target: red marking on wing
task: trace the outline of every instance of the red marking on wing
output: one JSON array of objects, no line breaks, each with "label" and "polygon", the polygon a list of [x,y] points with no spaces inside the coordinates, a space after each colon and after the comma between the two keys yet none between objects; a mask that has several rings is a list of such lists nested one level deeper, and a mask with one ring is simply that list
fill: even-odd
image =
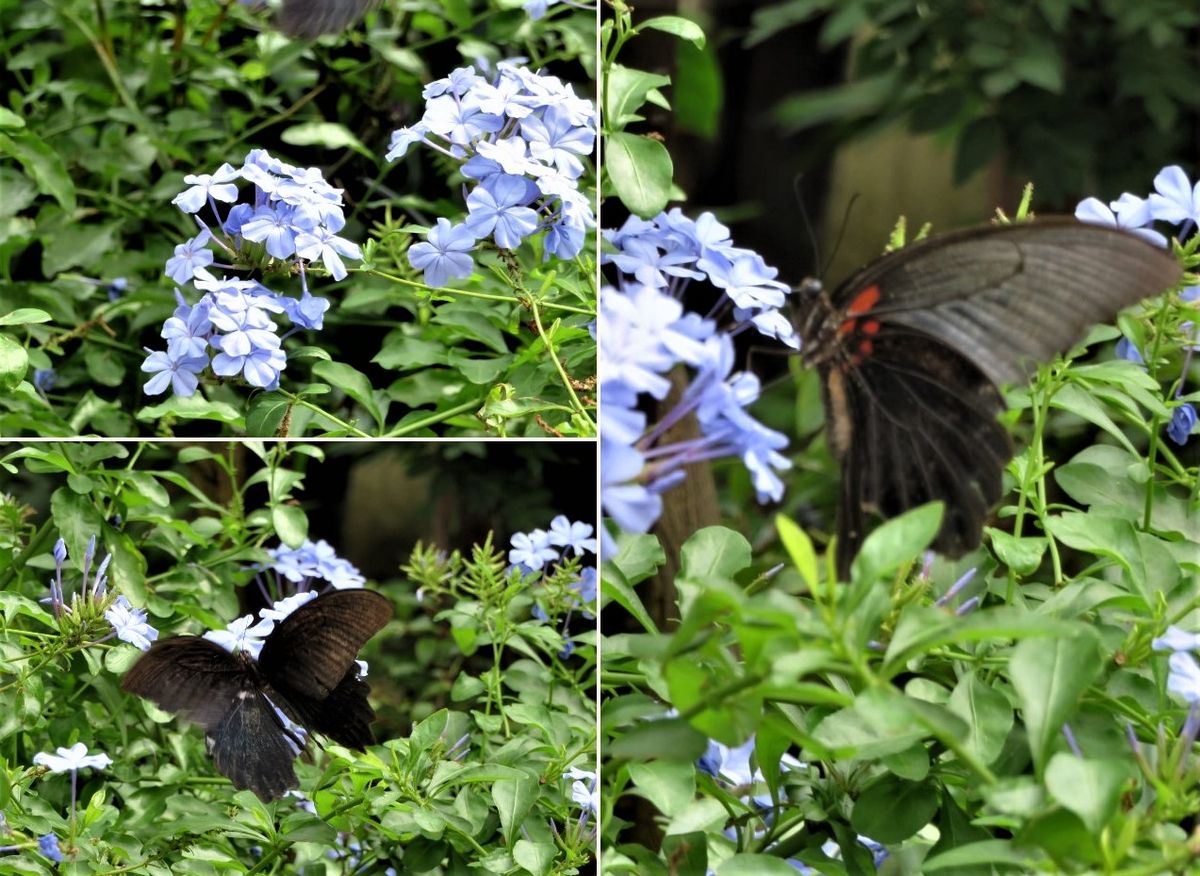
[{"label": "red marking on wing", "polygon": [[856,328],[856,320],[852,319],[843,322],[839,325],[838,332],[839,336],[845,336],[854,332]]},{"label": "red marking on wing", "polygon": [[862,333],[869,335],[875,335],[881,330],[881,323],[877,320],[866,320],[862,326]]},{"label": "red marking on wing", "polygon": [[865,357],[871,355],[873,352],[873,342],[869,339],[864,339],[859,342],[858,349],[861,355]]},{"label": "red marking on wing", "polygon": [[881,297],[881,291],[878,285],[872,285],[861,291],[853,298],[848,307],[846,313],[850,316],[856,316],[861,315],[869,311],[877,304]]}]

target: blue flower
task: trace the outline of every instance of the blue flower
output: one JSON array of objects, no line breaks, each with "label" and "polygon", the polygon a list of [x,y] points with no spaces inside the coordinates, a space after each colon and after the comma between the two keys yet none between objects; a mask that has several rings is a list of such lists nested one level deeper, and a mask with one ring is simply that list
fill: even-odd
[{"label": "blue flower", "polygon": [[596,552],[597,547],[595,538],[591,537],[595,529],[592,525],[582,522],[572,522],[564,515],[557,515],[551,522],[548,535],[550,545],[573,549],[575,556],[580,556],[585,552]]},{"label": "blue flower", "polygon": [[476,238],[466,225],[453,226],[446,218],[439,218],[435,227],[428,232],[427,240],[413,245],[408,252],[409,263],[418,270],[423,270],[426,284],[435,287],[445,286],[450,278],[467,278],[473,273],[474,263],[468,253],[475,248]]},{"label": "blue flower", "polygon": [[537,212],[523,205],[528,203],[527,181],[523,178],[501,173],[492,177],[475,188],[467,198],[469,213],[465,221],[467,227],[478,239],[491,234],[500,247],[508,249],[517,248],[522,239],[535,231],[538,225]]},{"label": "blue flower", "polygon": [[306,539],[300,547],[293,549],[282,545],[267,551],[272,560],[271,568],[290,581],[298,584],[310,578],[319,578],[327,581],[336,589],[350,589],[364,586],[365,578],[353,564],[337,555],[335,550],[325,539],[316,542]]},{"label": "blue flower", "polygon": [[1197,420],[1197,414],[1193,404],[1186,403],[1174,408],[1171,420],[1167,427],[1167,433],[1174,442],[1180,445],[1186,444],[1193,430]]},{"label": "blue flower", "polygon": [[245,615],[229,623],[225,629],[208,631],[203,634],[204,638],[233,653],[244,651],[257,660],[266,638],[274,628],[274,621],[265,618],[255,623],[254,615]]},{"label": "blue flower", "polygon": [[326,228],[319,227],[300,233],[296,238],[296,252],[301,257],[313,261],[320,260],[336,282],[347,277],[347,271],[341,259],[342,256],[361,260],[362,256],[360,248],[352,242],[337,236]]},{"label": "blue flower", "polygon": [[281,297],[279,301],[293,325],[306,329],[320,330],[323,326],[323,317],[330,305],[329,299],[312,296],[306,289],[299,300],[288,297]]},{"label": "blue flower", "polygon": [[577,591],[581,603],[586,606],[594,603],[597,597],[598,575],[595,567],[586,567],[581,570],[579,579],[570,586]]},{"label": "blue flower", "polygon": [[236,202],[238,195],[237,185],[232,182],[240,175],[229,163],[223,163],[214,174],[185,175],[184,182],[192,186],[172,199],[172,203],[178,205],[185,213],[195,213],[202,209],[210,198],[228,203]]},{"label": "blue flower", "polygon": [[1074,216],[1081,221],[1092,224],[1120,227],[1160,247],[1166,247],[1166,238],[1158,232],[1145,226],[1149,224],[1140,221],[1145,217],[1139,212],[1123,212],[1119,214],[1095,197],[1089,197],[1078,203]]},{"label": "blue flower", "polygon": [[50,833],[39,837],[38,843],[40,852],[47,858],[54,862],[61,862],[64,858],[59,846],[56,834]]},{"label": "blue flower", "polygon": [[146,622],[147,614],[145,609],[134,609],[128,599],[122,594],[105,613],[105,617],[113,627],[118,638],[144,651],[149,649],[152,642],[158,638],[158,631]]},{"label": "blue flower", "polygon": [[1150,214],[1156,219],[1179,225],[1188,222],[1195,223],[1200,222],[1200,181],[1193,186],[1182,168],[1176,165],[1163,168],[1154,179],[1155,192],[1148,197]]},{"label": "blue flower", "polygon": [[577,178],[584,172],[584,166],[578,157],[592,154],[596,134],[588,128],[573,124],[565,108],[551,105],[540,117],[529,118],[521,125],[521,134],[529,143],[531,156],[547,165],[554,166],[563,174],[571,178]]},{"label": "blue flower", "polygon": [[231,377],[241,374],[249,384],[269,391],[277,388],[281,372],[286,366],[286,356],[279,347],[280,341],[273,335],[269,335],[273,343],[256,346],[243,353],[228,353],[224,348],[212,359],[212,367],[215,374],[225,377]]},{"label": "blue flower", "polygon": [[33,385],[38,391],[44,395],[53,387],[57,380],[57,374],[54,368],[47,368],[43,369],[35,369],[33,376]]},{"label": "blue flower", "polygon": [[263,243],[268,254],[278,259],[286,259],[296,253],[296,230],[292,223],[290,213],[265,204],[257,208],[251,218],[242,223],[240,233],[247,240]]},{"label": "blue flower", "polygon": [[535,529],[528,533],[517,533],[511,536],[510,541],[512,548],[509,552],[508,559],[510,563],[522,565],[531,571],[540,571],[547,562],[559,559],[559,553],[551,545],[549,532],[539,529]]},{"label": "blue flower", "polygon": [[163,393],[169,385],[177,396],[186,397],[193,395],[198,387],[198,375],[209,364],[207,358],[191,356],[147,349],[148,356],[141,366],[142,371],[154,374],[142,387],[149,396]]},{"label": "blue flower", "polygon": [[1118,341],[1115,347],[1115,355],[1119,358],[1136,363],[1134,364],[1144,365],[1144,359],[1137,347],[1129,338],[1123,336]]},{"label": "blue flower", "polygon": [[1163,635],[1152,640],[1152,649],[1159,651],[1165,650],[1180,651],[1200,650],[1200,633],[1189,633],[1171,624]]},{"label": "blue flower", "polygon": [[213,263],[214,255],[206,246],[211,237],[211,233],[206,227],[199,234],[174,248],[174,256],[167,261],[165,270],[167,275],[177,283],[186,283]]},{"label": "blue flower", "polygon": [[1169,670],[1167,687],[1170,692],[1176,694],[1189,703],[1200,702],[1200,666],[1193,655],[1186,651],[1176,651],[1171,654],[1168,663]]},{"label": "blue flower", "polygon": [[160,334],[167,342],[168,351],[177,357],[184,358],[207,357],[209,338],[213,327],[209,315],[211,304],[210,299],[204,299],[194,306],[183,304],[177,308],[174,315],[166,320]]},{"label": "blue flower", "polygon": [[91,755],[87,755],[87,747],[83,742],[78,742],[69,748],[61,747],[56,749],[57,754],[51,754],[47,752],[40,752],[34,755],[33,764],[47,767],[50,772],[57,773],[71,772],[86,768],[105,768],[111,765],[112,761],[110,757],[103,753]]}]

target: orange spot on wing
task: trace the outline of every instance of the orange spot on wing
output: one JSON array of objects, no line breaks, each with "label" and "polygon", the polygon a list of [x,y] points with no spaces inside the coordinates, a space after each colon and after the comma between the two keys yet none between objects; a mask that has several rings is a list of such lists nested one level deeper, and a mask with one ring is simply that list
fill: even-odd
[{"label": "orange spot on wing", "polygon": [[880,331],[881,323],[877,320],[868,320],[863,323],[862,328],[862,333],[869,335],[875,335]]},{"label": "orange spot on wing", "polygon": [[839,325],[838,332],[840,336],[848,335],[854,332],[856,328],[856,320],[852,319],[843,322]]},{"label": "orange spot on wing", "polygon": [[871,285],[857,294],[852,300],[847,310],[847,315],[857,316],[865,313],[872,309],[878,302],[881,296],[881,291],[878,285]]},{"label": "orange spot on wing", "polygon": [[873,342],[867,338],[859,342],[858,349],[862,356],[870,356],[873,352]]}]

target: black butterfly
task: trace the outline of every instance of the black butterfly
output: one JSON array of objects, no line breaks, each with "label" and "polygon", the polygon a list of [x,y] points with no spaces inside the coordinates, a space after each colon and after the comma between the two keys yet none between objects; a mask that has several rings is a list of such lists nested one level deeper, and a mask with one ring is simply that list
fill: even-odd
[{"label": "black butterfly", "polygon": [[359,20],[375,4],[375,0],[284,0],[278,21],[279,30],[291,37],[313,39],[323,34],[339,33]]},{"label": "black butterfly", "polygon": [[262,800],[274,800],[298,785],[292,763],[305,742],[277,715],[276,706],[293,722],[352,748],[361,749],[374,742],[370,724],[375,715],[367,699],[369,687],[359,676],[356,659],[359,649],[392,618],[392,604],[379,593],[358,589],[328,592],[302,605],[278,624],[265,640],[257,662],[246,652],[231,653],[210,640],[194,636],[177,636],[156,642],[124,675],[122,689],[149,699],[163,709],[176,712],[204,727],[215,767],[239,789],[252,789]]},{"label": "black butterfly", "polygon": [[1008,434],[996,419],[1005,407],[998,385],[1026,380],[1028,367],[1047,360],[1079,341],[1091,324],[1111,321],[1121,309],[1179,283],[1182,271],[1172,255],[1128,232],[1061,217],[1027,223],[980,227],[933,236],[871,262],[829,294],[814,285],[798,322],[804,363],[820,368],[830,444],[843,470],[837,528],[837,570],[844,580],[863,540],[866,514],[891,517],[934,499],[945,503],[944,521],[932,547],[953,558],[979,546],[983,522],[1001,495],[1001,472],[1013,454]]}]

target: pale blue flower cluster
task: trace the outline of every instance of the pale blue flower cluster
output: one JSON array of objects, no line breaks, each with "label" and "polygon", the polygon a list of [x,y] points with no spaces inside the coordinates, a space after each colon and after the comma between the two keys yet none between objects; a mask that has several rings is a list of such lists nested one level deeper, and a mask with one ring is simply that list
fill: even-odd
[{"label": "pale blue flower cluster", "polygon": [[[1167,247],[1167,238],[1153,227],[1156,221],[1177,227],[1176,237],[1181,240],[1194,233],[1200,223],[1200,182],[1192,183],[1181,166],[1173,165],[1162,169],[1154,178],[1154,192],[1145,198],[1127,192],[1107,204],[1094,197],[1086,198],[1077,205],[1075,217],[1084,222],[1118,227],[1129,231],[1160,247]],[[1167,427],[1167,434],[1176,443],[1182,445],[1188,441],[1197,424],[1197,411],[1191,403],[1180,403],[1173,408],[1171,420]],[[1117,355],[1140,364],[1144,361],[1141,351],[1127,338],[1122,338],[1117,347]],[[1200,286],[1184,290],[1181,296],[1184,301],[1193,301],[1200,296]],[[1183,372],[1186,377],[1191,357],[1197,344],[1193,334],[1193,343],[1188,345]],[[1181,380],[1175,398],[1182,396],[1185,383]]]},{"label": "pale blue flower cluster", "polygon": [[[565,515],[556,515],[547,531],[539,528],[527,533],[515,533],[510,539],[509,563],[524,574],[548,577],[553,573],[552,565],[568,558],[568,553],[578,558],[597,553],[598,547],[593,525],[578,521],[572,521]],[[583,567],[568,586],[572,592],[568,609],[560,625],[565,644],[558,656],[563,660],[575,651],[575,644],[568,634],[572,614],[577,608],[585,618],[591,619],[597,594],[598,572],[593,564]],[[539,596],[531,611],[532,616],[543,623],[550,619]]]},{"label": "pale blue flower cluster", "polygon": [[284,544],[267,551],[272,560],[271,568],[296,586],[297,590],[302,592],[308,589],[313,579],[323,579],[336,589],[346,589],[361,588],[366,581],[360,570],[347,560],[338,556],[334,548],[324,540],[314,542],[308,539],[297,548],[288,548]]},{"label": "pale blue flower cluster", "polygon": [[[601,449],[602,501],[606,513],[626,532],[647,532],[661,513],[663,493],[683,480],[687,465],[727,456],[739,457],[751,474],[760,501],[780,499],[784,485],[778,474],[791,464],[780,452],[787,444],[786,437],[756,421],[746,410],[760,396],[760,380],[751,373],[734,371],[734,336],[750,326],[796,349],[800,342],[790,322],[779,312],[788,289],[756,253],[733,246],[727,229],[707,212],[694,221],[676,209],[647,221],[632,217],[620,230],[603,232],[613,250],[602,259],[620,271],[619,285],[601,289],[597,331],[604,340],[601,352]],[[706,317],[684,308],[685,291],[692,282],[705,282],[724,292],[724,309],[731,309],[736,323],[729,331],[720,329],[714,315]],[[671,410],[651,426],[641,404],[645,395],[662,402],[672,387],[667,373],[682,365],[691,372],[691,381]],[[701,432],[698,438],[669,441],[670,429],[691,415]]]},{"label": "pale blue flower cluster", "polygon": [[[320,329],[330,302],[309,293],[307,274],[309,265],[319,262],[335,281],[348,276],[343,259],[362,259],[358,245],[337,235],[345,226],[341,190],[328,185],[318,168],[301,169],[276,159],[263,149],[249,151],[241,168],[224,163],[214,174],[185,175],[186,188],[172,202],[197,222],[198,234],[176,247],[165,268],[168,276],[180,285],[191,283],[202,295],[193,305],[176,289],[177,307],[160,332],[167,350],[149,351],[141,370],[152,375],[143,387],[152,396],[170,389],[178,396],[191,396],[196,391],[200,374],[209,366],[218,377],[241,377],[254,388],[276,389],[287,360],[281,342],[295,331]],[[213,269],[231,270],[274,265],[300,274],[302,298],[278,294],[258,281],[214,275]],[[239,184],[251,183],[252,194],[244,202]],[[290,325],[282,336],[276,319],[286,319]],[[218,253],[229,261],[217,262]]]},{"label": "pale blue flower cluster", "polygon": [[588,229],[595,224],[590,196],[578,188],[585,169],[583,158],[592,154],[595,141],[595,109],[591,101],[575,96],[572,86],[551,75],[531,72],[514,59],[500,62],[493,73],[466,66],[424,87],[426,106],[421,121],[393,132],[387,160],[400,160],[418,142],[462,164],[461,172],[472,184],[466,196],[467,216],[460,225],[440,217],[425,239],[409,248],[409,260],[431,286],[444,286],[451,279],[469,278],[475,266],[471,254],[481,241],[489,239],[502,249],[516,249],[526,240],[539,233],[542,258],[572,259],[582,251]]}]

